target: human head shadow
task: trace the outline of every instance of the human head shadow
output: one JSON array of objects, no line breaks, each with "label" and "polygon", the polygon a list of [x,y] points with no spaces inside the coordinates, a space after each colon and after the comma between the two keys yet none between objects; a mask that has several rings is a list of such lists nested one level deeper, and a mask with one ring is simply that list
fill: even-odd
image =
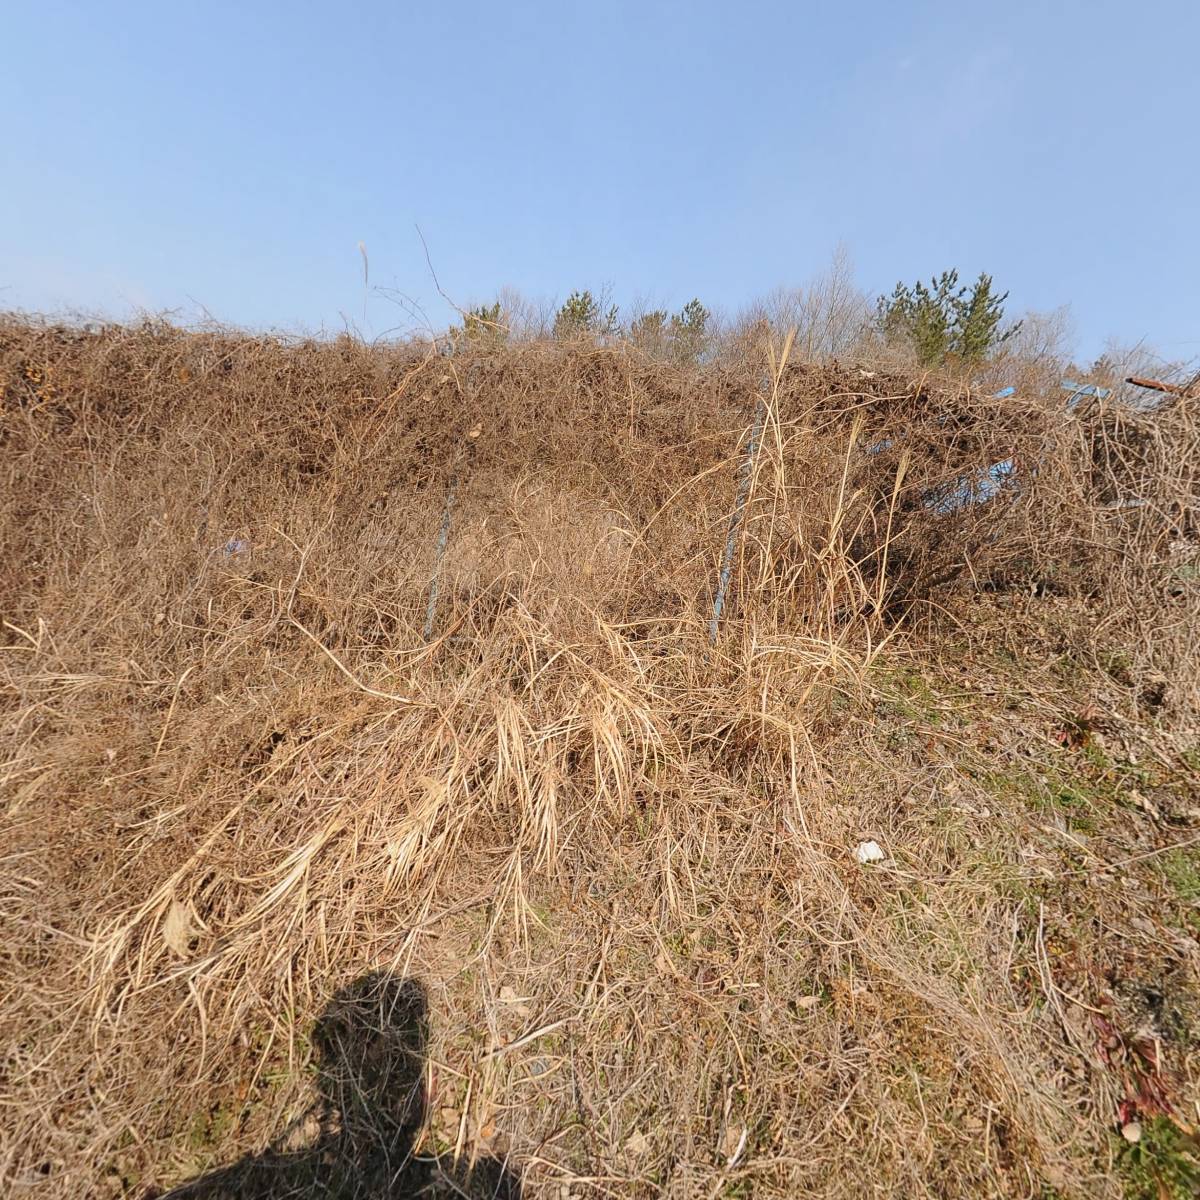
[{"label": "human head shadow", "polygon": [[428,1030],[428,1006],[425,990],[417,980],[379,971],[361,977],[335,995],[313,1029],[313,1045],[318,1067],[320,1133],[310,1145],[300,1150],[268,1150],[196,1179],[166,1193],[162,1200],[398,1200],[408,1197],[468,1197],[472,1200],[520,1200],[520,1182],[500,1160],[484,1158],[469,1169],[414,1155],[414,1147],[426,1117],[425,1052]]}]

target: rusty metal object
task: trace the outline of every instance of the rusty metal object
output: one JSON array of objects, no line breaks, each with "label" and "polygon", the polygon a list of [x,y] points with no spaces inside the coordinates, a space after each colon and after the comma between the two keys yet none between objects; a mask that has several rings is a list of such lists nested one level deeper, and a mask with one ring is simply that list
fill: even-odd
[{"label": "rusty metal object", "polygon": [[1182,385],[1141,377],[1127,377],[1125,381],[1130,384],[1138,387],[1181,397],[1190,396],[1200,383],[1200,374],[1187,383]]},{"label": "rusty metal object", "polygon": [[1181,394],[1185,390],[1181,386],[1158,380],[1132,376],[1126,378],[1125,382],[1144,389],[1173,394]]}]

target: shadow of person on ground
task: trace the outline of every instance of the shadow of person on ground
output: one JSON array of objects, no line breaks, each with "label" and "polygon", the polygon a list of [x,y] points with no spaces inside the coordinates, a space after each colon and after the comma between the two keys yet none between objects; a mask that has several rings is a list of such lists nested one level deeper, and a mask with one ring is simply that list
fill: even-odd
[{"label": "shadow of person on ground", "polygon": [[415,1157],[412,1150],[426,1118],[425,1059],[428,1018],[425,990],[417,981],[381,971],[365,975],[335,995],[313,1029],[313,1044],[318,1063],[318,1084],[322,1097],[320,1134],[309,1147],[294,1151],[266,1151],[189,1182],[163,1195],[162,1200],[396,1200],[409,1197],[467,1197],[474,1200],[520,1200],[520,1182],[498,1159],[479,1159],[471,1170],[443,1167],[433,1159]]}]

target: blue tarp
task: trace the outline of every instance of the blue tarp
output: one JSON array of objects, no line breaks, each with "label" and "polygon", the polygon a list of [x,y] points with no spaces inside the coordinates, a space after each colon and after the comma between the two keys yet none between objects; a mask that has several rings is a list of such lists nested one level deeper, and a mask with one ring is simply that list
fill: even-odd
[{"label": "blue tarp", "polygon": [[1110,390],[1094,385],[1083,385],[1070,380],[1063,380],[1060,385],[1063,390],[1072,394],[1067,402],[1068,409],[1073,409],[1083,397],[1092,397],[1102,400],[1107,398],[1112,394]]},{"label": "blue tarp", "polygon": [[1012,457],[995,464],[973,476],[962,476],[947,489],[935,489],[925,494],[924,501],[926,507],[940,514],[948,514],[969,506],[990,501],[1014,478],[1016,471],[1015,463]]},{"label": "blue tarp", "polygon": [[[938,513],[948,514],[969,506],[990,501],[1008,484],[1012,482],[1016,473],[1014,459],[1008,458],[974,474],[961,476],[946,489],[933,489],[924,495],[925,506]],[[1067,404],[1072,409],[1083,397],[1093,397],[1102,401],[1112,395],[1111,390],[1090,384],[1081,384],[1071,380],[1062,380],[1060,387],[1071,394]],[[1015,395],[1016,389],[1010,386],[995,394],[994,398],[1001,399]],[[880,444],[871,451],[886,448],[884,442]]]},{"label": "blue tarp", "polygon": [[[1016,475],[1015,460],[1010,457],[977,472],[963,475],[946,487],[927,490],[922,497],[925,507],[939,514],[949,514],[969,506],[991,501]],[[885,437],[865,447],[866,452],[873,455],[881,453],[894,445],[893,438]],[[993,395],[994,399],[1004,399],[1016,395],[1015,386],[1008,386]],[[1103,396],[1108,394],[1102,389],[1098,390]],[[1071,385],[1073,390],[1078,390],[1078,385]],[[1081,394],[1091,394],[1084,390]]]},{"label": "blue tarp", "polygon": [[[1013,479],[1016,469],[1014,460],[1010,457],[976,473],[962,476],[946,489],[934,489],[924,494],[924,502],[926,507],[940,514],[948,514],[969,506],[990,501]],[[1016,394],[1015,386],[1008,386],[995,393],[993,398],[1000,399],[1008,398]]]}]

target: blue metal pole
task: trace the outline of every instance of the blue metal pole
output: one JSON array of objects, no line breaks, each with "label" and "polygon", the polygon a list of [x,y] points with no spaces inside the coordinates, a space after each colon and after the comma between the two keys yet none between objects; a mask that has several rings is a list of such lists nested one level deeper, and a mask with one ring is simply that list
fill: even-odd
[{"label": "blue metal pole", "polygon": [[435,561],[429,588],[429,596],[424,631],[424,641],[431,641],[438,598],[440,567],[447,547],[451,521],[451,514],[457,487],[457,480],[453,480],[447,494],[443,517],[436,546]]},{"label": "blue metal pole", "polygon": [[710,642],[715,643],[718,635],[719,625],[732,572],[733,562],[743,510],[748,497],[754,463],[766,416],[766,400],[760,395],[757,405],[755,418],[747,448],[746,455],[740,470],[739,481],[734,510],[731,515],[712,618],[709,627]]}]

